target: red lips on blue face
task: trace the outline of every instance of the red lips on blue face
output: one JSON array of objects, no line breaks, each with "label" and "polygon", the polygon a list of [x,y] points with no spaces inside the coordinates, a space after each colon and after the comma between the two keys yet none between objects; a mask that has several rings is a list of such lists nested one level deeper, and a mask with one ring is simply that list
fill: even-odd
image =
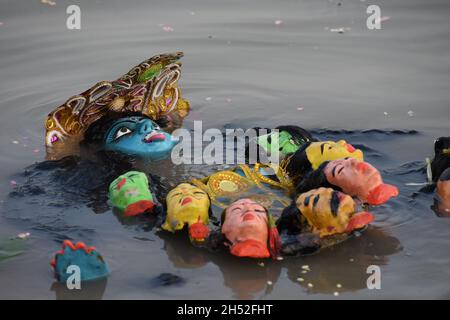
[{"label": "red lips on blue face", "polygon": [[162,133],[158,133],[157,131],[152,131],[152,132],[146,135],[144,139],[144,142],[148,143],[160,141],[164,141],[166,140],[166,136]]}]

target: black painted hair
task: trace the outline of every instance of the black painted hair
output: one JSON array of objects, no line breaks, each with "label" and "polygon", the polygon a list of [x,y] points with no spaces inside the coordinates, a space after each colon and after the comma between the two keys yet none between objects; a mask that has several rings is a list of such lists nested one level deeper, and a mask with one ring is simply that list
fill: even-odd
[{"label": "black painted hair", "polygon": [[[286,125],[284,126],[279,126],[274,128],[280,132],[284,131],[288,132],[292,137],[295,143],[300,145],[306,142],[313,141],[317,141],[317,139],[313,138],[311,134],[307,130],[295,125]],[[258,138],[260,134],[259,130],[266,130],[269,135],[273,129],[257,127],[253,128],[256,132]],[[247,142],[245,148],[245,158],[248,164],[249,158],[249,142]],[[258,150],[256,162],[261,162],[259,155],[259,146],[258,146],[257,152]],[[270,142],[270,136],[269,138],[269,144]]]},{"label": "black painted hair", "polygon": [[[128,112],[124,113],[110,112],[92,124],[90,126],[86,131],[84,135],[84,140],[81,142],[84,144],[101,143],[104,139],[105,135],[113,122],[122,118],[131,117],[145,117],[139,112]],[[161,120],[155,121],[160,127],[164,127],[166,125],[166,121],[163,117]]]},{"label": "black painted hair", "polygon": [[122,114],[114,113],[109,113],[93,123],[89,126],[84,135],[84,139],[81,144],[101,143],[104,139],[104,136],[110,127],[113,122],[119,119],[124,116]]},{"label": "black painted hair", "polygon": [[432,174],[433,180],[436,181],[447,168],[450,168],[450,154],[442,152],[445,149],[450,149],[450,137],[441,137],[436,140],[434,144],[435,154],[434,158],[431,164]]},{"label": "black painted hair", "polygon": [[450,179],[450,167],[446,169],[445,169],[439,177],[438,181],[449,181]]},{"label": "black painted hair", "polygon": [[291,204],[285,208],[283,210],[280,217],[276,222],[276,225],[279,232],[282,233],[283,231],[289,234],[297,234],[302,231],[301,213],[296,204],[294,199]]},{"label": "black painted hair", "polygon": [[330,163],[328,161],[321,164],[318,169],[307,173],[297,185],[296,190],[297,195],[301,194],[320,187],[339,189],[338,187],[333,185],[329,183],[324,172],[325,167]]},{"label": "black painted hair", "polygon": [[313,168],[310,162],[307,157],[306,150],[312,142],[307,142],[302,146],[294,153],[287,156],[289,159],[286,168],[287,173],[292,180],[295,186],[297,185],[302,177]]},{"label": "black painted hair", "polygon": [[317,141],[316,139],[312,137],[311,133],[304,129],[298,126],[292,125],[288,125],[284,126],[279,126],[275,128],[281,132],[281,131],[285,131],[289,133],[292,137],[295,143],[300,144],[310,141]]}]

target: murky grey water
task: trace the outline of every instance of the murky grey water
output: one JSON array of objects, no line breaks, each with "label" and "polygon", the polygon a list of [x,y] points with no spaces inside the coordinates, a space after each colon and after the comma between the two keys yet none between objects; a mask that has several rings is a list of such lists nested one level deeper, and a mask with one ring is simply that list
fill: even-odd
[{"label": "murky grey water", "polygon": [[[214,255],[191,247],[184,238],[161,235],[120,224],[111,212],[95,215],[87,208],[72,208],[64,217],[71,217],[68,223],[91,231],[89,239],[103,254],[113,271],[107,282],[82,291],[81,296],[102,298],[253,298],[258,299],[273,298],[302,299],[333,298],[333,291],[340,291],[340,298],[450,298],[450,219],[437,218],[430,209],[432,195],[411,196],[419,187],[404,186],[406,182],[421,182],[425,180],[421,167],[424,158],[432,155],[433,138],[449,134],[450,106],[450,3],[445,0],[410,0],[376,1],[387,20],[379,31],[368,30],[365,25],[367,2],[356,0],[337,0],[259,1],[79,1],[82,12],[82,31],[68,31],[65,26],[67,1],[57,0],[55,6],[29,1],[1,0],[0,5],[0,111],[0,191],[7,202],[11,177],[30,164],[44,159],[43,121],[47,113],[70,96],[81,92],[99,80],[112,80],[145,58],[161,52],[185,51],[181,88],[193,107],[183,126],[191,128],[194,120],[203,120],[205,127],[243,127],[297,124],[312,130],[322,138],[344,138],[365,149],[367,160],[382,170],[387,181],[400,186],[401,196],[385,205],[375,209],[376,221],[364,235],[314,256],[266,264],[265,268],[224,255]],[[58,248],[52,229],[34,230],[25,222],[19,223],[0,215],[0,236],[13,235],[23,231],[31,231],[30,248],[25,254],[0,264],[0,298],[30,298],[47,299],[69,297],[54,284],[48,261]],[[208,174],[208,168],[173,168],[169,165],[161,172],[180,180],[194,174]],[[381,265],[382,290],[368,290],[366,268],[372,264]],[[184,278],[185,282],[175,286],[154,286],[152,280],[166,271]],[[302,264],[310,265],[312,272],[301,274]],[[344,34],[333,33],[330,28],[348,28]],[[161,24],[174,28],[172,32],[163,31]],[[295,281],[300,275],[306,282]],[[38,206],[33,210],[46,210]],[[363,129],[380,129],[367,132]]]}]

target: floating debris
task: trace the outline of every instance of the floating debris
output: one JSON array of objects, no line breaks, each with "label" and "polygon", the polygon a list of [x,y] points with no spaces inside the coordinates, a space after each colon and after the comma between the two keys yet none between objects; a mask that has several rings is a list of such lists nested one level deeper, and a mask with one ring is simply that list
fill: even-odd
[{"label": "floating debris", "polygon": [[304,278],[303,278],[300,277],[296,279],[298,282],[304,282]]},{"label": "floating debris", "polygon": [[29,238],[31,234],[28,232],[24,233],[21,233],[16,236],[21,239],[25,239]]},{"label": "floating debris", "polygon": [[163,31],[168,32],[173,32],[174,30],[174,28],[170,26],[167,26],[163,25],[162,28]]},{"label": "floating debris", "polygon": [[312,283],[308,283],[308,287],[311,288],[313,287],[313,284]]},{"label": "floating debris", "polygon": [[[38,153],[41,151],[38,149],[34,149],[33,151],[34,153]],[[24,146],[26,146],[25,144]]]},{"label": "floating debris", "polygon": [[14,144],[19,144],[19,141],[15,140],[11,142]]},{"label": "floating debris", "polygon": [[429,184],[429,182],[412,182],[408,183],[405,183],[406,186],[424,186]]},{"label": "floating debris", "polygon": [[311,270],[309,266],[310,265],[303,265],[302,268],[304,270],[310,271]]},{"label": "floating debris", "polygon": [[386,116],[388,116],[390,115],[386,112],[384,112],[382,113]]},{"label": "floating debris", "polygon": [[342,34],[345,33],[345,32],[350,30],[350,28],[332,28],[331,27],[330,32]]},{"label": "floating debris", "polygon": [[302,111],[305,109],[302,107],[298,107],[297,109],[298,111]]},{"label": "floating debris", "polygon": [[332,294],[335,296],[339,296],[339,291],[338,293],[337,291]]},{"label": "floating debris", "polygon": [[273,283],[272,281],[267,281],[267,283],[270,287]]},{"label": "floating debris", "polygon": [[205,100],[207,101],[211,101],[212,99],[212,97],[206,97]]},{"label": "floating debris", "polygon": [[174,274],[168,273],[161,273],[160,275],[152,279],[151,282],[152,286],[155,287],[166,286],[164,287],[171,286],[176,286],[183,285],[186,281],[186,280],[179,276]]},{"label": "floating debris", "polygon": [[350,262],[354,262],[354,259],[352,258],[349,259]]},{"label": "floating debris", "polygon": [[232,99],[230,98],[226,98],[226,102],[229,103],[233,102],[232,101]]},{"label": "floating debris", "polygon": [[275,22],[275,25],[282,25],[283,23],[283,21],[281,20],[275,20],[274,24]]},{"label": "floating debris", "polygon": [[4,24],[4,23],[0,21],[0,26],[3,26]]},{"label": "floating debris", "polygon": [[280,256],[276,258],[276,260],[281,261],[285,260],[284,259],[284,258]]},{"label": "floating debris", "polygon": [[10,183],[11,186],[16,186],[17,184],[18,183],[14,180],[11,180]]},{"label": "floating debris", "polygon": [[412,117],[414,116],[414,112],[411,110],[409,110],[408,113],[409,116]]},{"label": "floating debris", "polygon": [[56,4],[56,2],[49,0],[41,0],[41,3],[43,4],[47,4],[51,6],[57,5]]},{"label": "floating debris", "polygon": [[191,14],[189,15],[195,15],[195,12],[193,11],[188,12]]},{"label": "floating debris", "polygon": [[258,266],[263,267],[265,266],[264,262],[261,262],[257,263]]},{"label": "floating debris", "polygon": [[305,270],[301,270],[303,271],[300,273],[305,274],[309,271]]},{"label": "floating debris", "polygon": [[338,288],[342,288],[342,285],[338,283],[339,284],[336,284],[337,289]]},{"label": "floating debris", "polygon": [[388,21],[392,18],[388,16],[383,16],[381,17],[380,18],[375,20],[375,21],[379,23],[381,22]]}]

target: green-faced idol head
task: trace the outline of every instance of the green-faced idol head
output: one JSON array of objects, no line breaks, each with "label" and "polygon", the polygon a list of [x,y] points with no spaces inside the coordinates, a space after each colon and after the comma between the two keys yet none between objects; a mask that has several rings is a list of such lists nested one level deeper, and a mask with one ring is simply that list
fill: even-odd
[{"label": "green-faced idol head", "polygon": [[147,176],[144,173],[136,171],[130,171],[115,179],[109,186],[109,197],[113,205],[124,213],[125,216],[133,216],[152,211],[155,204],[154,202],[154,198],[149,188]]}]

